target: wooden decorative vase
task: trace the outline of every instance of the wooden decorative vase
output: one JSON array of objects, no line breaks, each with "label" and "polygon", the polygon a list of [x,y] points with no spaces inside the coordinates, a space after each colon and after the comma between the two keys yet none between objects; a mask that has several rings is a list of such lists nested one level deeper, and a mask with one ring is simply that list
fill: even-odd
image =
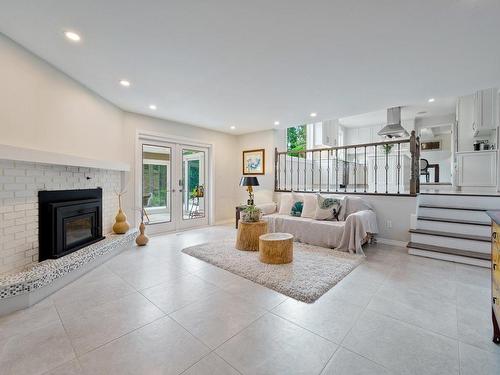
[{"label": "wooden decorative vase", "polygon": [[136,244],[139,246],[144,246],[148,243],[149,239],[145,234],[145,225],[142,221],[139,227],[139,231],[141,233],[137,236],[136,240]]},{"label": "wooden decorative vase", "polygon": [[115,223],[112,228],[114,233],[119,234],[124,234],[129,230],[130,226],[128,222],[127,223],[127,218],[121,207],[121,194],[118,195],[119,203],[119,210],[115,218]]},{"label": "wooden decorative vase", "polygon": [[129,230],[130,226],[128,222],[127,223],[127,218],[125,214],[122,210],[121,208],[120,208],[115,218],[115,223],[113,226],[113,232],[117,234],[124,234]]}]

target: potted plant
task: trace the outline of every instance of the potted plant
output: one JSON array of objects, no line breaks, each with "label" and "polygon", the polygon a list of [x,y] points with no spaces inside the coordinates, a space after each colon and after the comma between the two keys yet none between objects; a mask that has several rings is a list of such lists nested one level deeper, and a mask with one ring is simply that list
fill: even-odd
[{"label": "potted plant", "polygon": [[262,210],[254,205],[250,205],[243,209],[241,216],[241,220],[244,222],[257,222],[261,220],[262,214]]}]

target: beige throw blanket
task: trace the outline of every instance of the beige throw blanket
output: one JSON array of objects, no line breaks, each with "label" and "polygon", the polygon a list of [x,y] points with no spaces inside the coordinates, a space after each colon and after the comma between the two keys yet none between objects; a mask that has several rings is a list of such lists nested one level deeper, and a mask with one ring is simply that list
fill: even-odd
[{"label": "beige throw blanket", "polygon": [[361,245],[363,240],[367,235],[369,233],[378,233],[378,229],[375,212],[369,210],[362,210],[364,211],[359,211],[348,216],[345,222],[344,229],[340,243],[336,250],[341,251],[347,251],[351,253],[361,254],[364,255]]}]

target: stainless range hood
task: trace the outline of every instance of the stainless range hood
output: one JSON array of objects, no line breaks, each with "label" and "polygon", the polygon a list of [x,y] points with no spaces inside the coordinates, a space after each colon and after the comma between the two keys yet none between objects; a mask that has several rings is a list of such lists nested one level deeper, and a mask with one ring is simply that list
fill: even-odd
[{"label": "stainless range hood", "polygon": [[394,107],[387,110],[387,125],[382,128],[378,133],[378,135],[383,136],[390,138],[408,137],[409,135],[407,131],[402,127],[401,122],[401,107]]}]

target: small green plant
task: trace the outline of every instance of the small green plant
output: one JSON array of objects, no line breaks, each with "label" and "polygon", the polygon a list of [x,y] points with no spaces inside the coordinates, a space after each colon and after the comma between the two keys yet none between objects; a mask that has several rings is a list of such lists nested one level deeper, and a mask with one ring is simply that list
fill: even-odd
[{"label": "small green plant", "polygon": [[394,145],[392,144],[385,144],[381,147],[383,147],[385,153],[388,154],[390,153]]},{"label": "small green plant", "polygon": [[254,205],[250,205],[245,208],[242,212],[242,221],[247,222],[257,222],[260,220],[262,212],[260,208],[259,208]]}]

